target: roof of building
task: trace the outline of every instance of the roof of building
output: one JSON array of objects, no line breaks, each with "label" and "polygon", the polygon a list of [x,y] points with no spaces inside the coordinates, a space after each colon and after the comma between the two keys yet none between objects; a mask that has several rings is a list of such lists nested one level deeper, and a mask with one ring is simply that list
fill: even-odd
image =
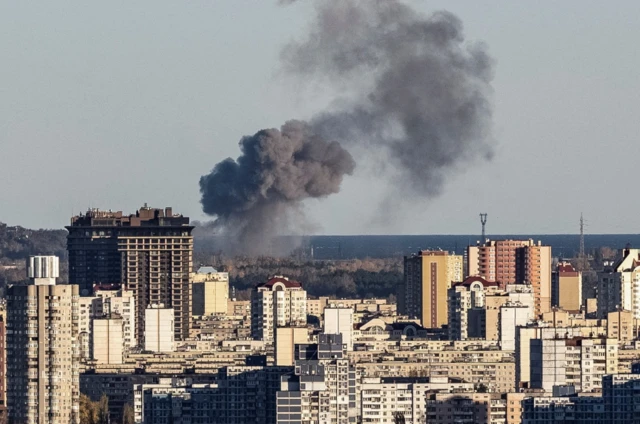
[{"label": "roof of building", "polygon": [[215,273],[219,272],[214,268],[210,266],[201,266],[197,271],[198,274],[208,274]]},{"label": "roof of building", "polygon": [[559,263],[558,266],[557,271],[563,273],[576,272],[576,270],[570,263],[566,262],[561,262],[563,263]]},{"label": "roof of building", "polygon": [[455,283],[454,282],[453,287],[469,287],[474,283],[476,282],[480,282],[484,287],[494,287],[498,286],[498,282],[489,281],[481,277],[477,276],[469,276],[471,277],[467,277],[464,281]]},{"label": "roof of building", "polygon": [[257,288],[265,287],[267,288],[271,288],[277,283],[281,283],[287,288],[298,288],[302,287],[301,283],[297,282],[298,281],[291,280],[286,277],[277,276],[268,280],[267,282],[258,284]]}]

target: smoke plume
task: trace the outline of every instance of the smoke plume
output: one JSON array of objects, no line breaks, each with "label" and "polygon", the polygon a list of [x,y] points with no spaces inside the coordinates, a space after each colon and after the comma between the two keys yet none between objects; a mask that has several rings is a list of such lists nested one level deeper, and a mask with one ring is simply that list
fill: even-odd
[{"label": "smoke plume", "polygon": [[322,198],[339,191],[344,175],[353,173],[355,163],[350,154],[335,141],[327,141],[316,134],[307,123],[300,121],[289,121],[279,129],[267,129],[241,139],[240,146],[242,154],[237,160],[227,159],[217,164],[211,173],[199,179],[204,213],[217,216],[216,226],[225,230],[227,235],[236,240],[243,252],[249,254],[268,253],[274,235],[293,230],[304,224],[304,216],[300,208],[300,201],[310,198]]},{"label": "smoke plume", "polygon": [[321,86],[323,90],[338,93],[330,106],[313,117],[310,122],[290,121],[280,129],[263,130],[240,141],[242,155],[236,160],[228,159],[216,165],[211,174],[201,177],[200,184],[204,212],[217,217],[216,224],[236,238],[246,251],[263,252],[266,240],[284,229],[297,225],[294,216],[304,221],[300,204],[306,198],[320,198],[338,192],[343,177],[353,172],[355,164],[351,156],[338,142],[355,152],[362,151],[376,155],[387,164],[382,177],[392,181],[396,190],[380,201],[415,195],[426,198],[439,194],[447,177],[467,163],[492,157],[490,85],[493,75],[493,63],[484,45],[465,41],[460,20],[449,12],[438,12],[426,17],[397,0],[324,0],[315,2],[315,18],[306,37],[285,47],[281,54],[286,74],[299,79],[306,87]]},{"label": "smoke plume", "polygon": [[396,179],[399,187],[427,196],[438,194],[447,175],[469,161],[492,156],[490,137],[492,108],[489,101],[493,62],[482,44],[467,43],[464,39],[461,20],[449,12],[438,12],[428,17],[395,0],[330,0],[315,2],[317,14],[308,37],[301,42],[290,45],[282,52],[286,70],[307,80],[312,79],[348,92],[335,102],[338,106],[319,114],[311,121],[318,132],[328,134],[344,143],[375,147],[390,160],[390,177]]}]

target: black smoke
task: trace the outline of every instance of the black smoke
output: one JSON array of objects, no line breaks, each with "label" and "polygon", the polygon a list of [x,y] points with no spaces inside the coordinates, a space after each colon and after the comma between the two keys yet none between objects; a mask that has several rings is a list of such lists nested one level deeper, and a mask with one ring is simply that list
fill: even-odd
[{"label": "black smoke", "polygon": [[240,141],[242,155],[236,160],[228,159],[216,165],[212,172],[200,179],[203,209],[206,213],[217,217],[216,224],[235,238],[246,251],[263,252],[269,237],[305,223],[300,202],[308,198],[320,198],[338,192],[343,177],[353,172],[355,164],[351,156],[337,141],[353,151],[367,151],[367,157],[376,156],[388,165],[379,177],[391,180],[397,188],[380,201],[392,199],[395,203],[411,197],[429,198],[440,193],[447,177],[469,163],[492,156],[490,85],[493,75],[493,62],[483,44],[465,41],[461,20],[449,12],[438,12],[426,17],[397,0],[323,0],[314,2],[316,14],[306,37],[283,48],[282,59],[286,74],[302,81],[305,86],[317,86],[337,94],[331,105],[317,114],[308,122],[290,121],[280,129],[263,130]]},{"label": "black smoke", "polygon": [[316,134],[308,124],[302,121],[289,121],[279,129],[264,129],[254,135],[242,138],[240,142],[241,156],[236,160],[229,158],[217,164],[211,173],[200,178],[201,202],[205,213],[216,216],[215,226],[223,230],[227,236],[238,244],[230,248],[249,254],[278,253],[270,252],[273,236],[284,233],[293,233],[306,224],[300,202],[309,198],[322,198],[339,191],[343,177],[353,172],[355,163],[350,154],[335,141],[328,141]]}]

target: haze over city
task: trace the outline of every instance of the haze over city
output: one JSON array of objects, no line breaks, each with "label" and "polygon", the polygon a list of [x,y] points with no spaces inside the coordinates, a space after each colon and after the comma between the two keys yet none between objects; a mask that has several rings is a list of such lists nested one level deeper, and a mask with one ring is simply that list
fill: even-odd
[{"label": "haze over city", "polygon": [[[0,163],[2,222],[30,227],[58,228],[68,223],[69,217],[89,207],[135,210],[143,200],[156,205],[171,205],[192,219],[209,220],[201,208],[198,180],[223,159],[239,157],[238,140],[263,128],[278,128],[288,119],[310,119],[335,99],[335,93],[320,84],[306,85],[285,74],[280,53],[290,42],[304,40],[313,16],[313,4],[301,1],[284,7],[275,2],[171,2],[159,1],[130,4],[89,4],[63,1],[48,5],[28,1],[0,5],[0,50],[5,58],[0,74],[0,144],[3,148]],[[477,212],[489,212],[489,227],[492,233],[576,233],[580,212],[585,213],[590,233],[638,232],[632,218],[638,202],[631,199],[621,208],[601,199],[627,199],[628,181],[632,181],[638,128],[636,103],[640,89],[636,70],[640,62],[634,44],[639,36],[636,21],[640,7],[636,2],[619,2],[615,8],[596,2],[563,2],[539,10],[510,2],[487,3],[407,2],[426,15],[446,8],[463,22],[465,42],[483,42],[493,60],[493,160],[477,160],[448,174],[440,197],[413,196],[401,203],[383,220],[376,214],[382,197],[393,188],[389,178],[375,177],[376,164],[359,162],[352,176],[345,176],[339,194],[304,202],[316,234],[478,233]]]}]

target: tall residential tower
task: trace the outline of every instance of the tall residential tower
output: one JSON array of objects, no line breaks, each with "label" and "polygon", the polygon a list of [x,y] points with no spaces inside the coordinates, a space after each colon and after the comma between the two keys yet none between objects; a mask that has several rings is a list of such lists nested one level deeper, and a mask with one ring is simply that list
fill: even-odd
[{"label": "tall residential tower", "polygon": [[445,251],[424,251],[404,258],[404,280],[399,289],[398,298],[399,312],[413,318],[419,318],[423,326],[434,328],[440,327],[448,323],[447,292],[453,282],[462,281],[463,256],[451,255]]},{"label": "tall residential tower", "polygon": [[56,285],[55,280],[58,276],[58,258],[51,256],[29,257],[28,270],[30,285],[11,286],[7,292],[7,405],[9,422],[43,424],[79,424],[79,368],[78,317],[78,285]]},{"label": "tall residential tower", "polygon": [[188,337],[191,318],[191,307],[192,293],[189,275],[192,270],[193,240],[192,234],[193,226],[189,226],[189,218],[173,213],[171,208],[161,209],[150,208],[145,205],[134,214],[126,216],[121,212],[104,211],[93,209],[84,214],[73,217],[68,227],[69,277],[70,283],[79,285],[82,296],[92,296],[94,284],[123,284],[126,289],[132,291],[136,302],[136,333],[139,345],[143,344],[145,311],[149,305],[163,305],[174,310],[175,314],[174,328],[175,340],[182,340]]}]

